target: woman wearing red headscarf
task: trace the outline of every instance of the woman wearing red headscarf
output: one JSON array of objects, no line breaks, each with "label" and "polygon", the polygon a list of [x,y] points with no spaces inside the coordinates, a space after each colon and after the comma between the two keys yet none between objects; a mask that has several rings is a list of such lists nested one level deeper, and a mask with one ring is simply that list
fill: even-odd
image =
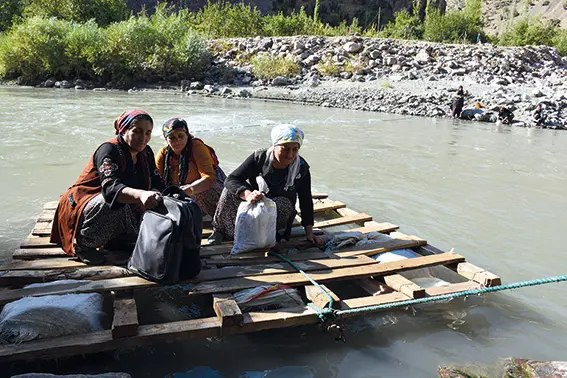
[{"label": "woman wearing red headscarf", "polygon": [[99,146],[75,183],[61,197],[56,212],[51,235],[51,242],[59,244],[68,255],[77,255],[84,263],[99,264],[105,261],[99,249],[114,238],[123,235],[135,236],[138,232],[140,217],[144,210],[156,207],[161,198],[159,193],[163,188],[163,182],[156,168],[154,154],[148,145],[153,127],[153,121],[149,114],[141,110],[134,110],[121,114],[114,122],[116,137]]}]

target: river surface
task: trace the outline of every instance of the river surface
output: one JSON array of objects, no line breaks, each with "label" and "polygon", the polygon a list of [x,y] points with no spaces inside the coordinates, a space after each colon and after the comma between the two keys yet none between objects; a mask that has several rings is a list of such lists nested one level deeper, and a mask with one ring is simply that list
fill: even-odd
[{"label": "river surface", "polygon": [[[113,119],[124,110],[135,107],[143,108],[153,116],[156,124],[150,144],[156,152],[164,142],[160,132],[162,122],[175,115],[186,118],[193,133],[215,148],[225,171],[230,172],[255,149],[268,146],[271,126],[279,122],[297,124],[307,135],[301,153],[311,166],[314,191],[329,193],[332,199],[346,202],[351,208],[371,214],[376,221],[386,221],[399,225],[402,232],[418,235],[436,247],[465,255],[467,260],[502,277],[505,283],[567,273],[567,163],[567,132],[518,128],[486,124],[399,116],[256,101],[228,100],[167,94],[0,88],[0,261],[5,261],[30,231],[44,203],[56,199],[75,180],[97,145],[113,136]],[[228,337],[223,340],[199,340],[123,351],[82,359],[14,367],[14,371],[83,372],[125,371],[135,377],[272,377],[434,377],[439,365],[493,364],[498,358],[511,356],[550,360],[566,360],[567,318],[567,282],[498,293],[469,300],[405,311],[393,311],[347,321],[347,344],[336,343],[314,326]]]}]

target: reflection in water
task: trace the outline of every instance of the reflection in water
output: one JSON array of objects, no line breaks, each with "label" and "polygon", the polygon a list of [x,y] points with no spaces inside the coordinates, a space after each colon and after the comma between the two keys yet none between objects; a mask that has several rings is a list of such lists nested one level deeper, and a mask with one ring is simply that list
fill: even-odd
[{"label": "reflection in water", "polygon": [[[396,223],[404,233],[419,235],[444,251],[453,248],[472,262],[503,277],[504,283],[566,273],[567,264],[560,257],[565,245],[564,228],[567,223],[567,165],[563,164],[567,143],[567,132],[494,126],[490,124],[428,119],[271,103],[153,94],[100,93],[53,90],[0,89],[0,207],[0,261],[5,260],[29,232],[44,202],[55,200],[66,187],[72,184],[98,144],[112,137],[112,120],[126,108],[142,107],[153,116],[157,125],[176,114],[187,119],[192,132],[215,148],[225,171],[231,172],[252,150],[268,146],[270,129],[276,122],[296,123],[307,134],[301,152],[312,168],[314,191],[327,192],[350,207],[373,215],[375,220]],[[314,326],[147,347],[61,361],[9,366],[10,372],[38,371],[68,373],[130,372],[134,378],[216,374],[221,377],[432,377],[439,365],[492,363],[499,357],[514,356],[541,359],[564,359],[567,303],[566,285],[557,284],[453,301],[449,303],[398,310],[346,321],[348,343],[337,343]],[[148,310],[143,319],[147,324],[161,319],[183,320],[211,311],[211,304],[189,301],[177,304],[163,292],[160,301],[139,301]],[[164,143],[156,126],[150,144],[155,151]]]}]

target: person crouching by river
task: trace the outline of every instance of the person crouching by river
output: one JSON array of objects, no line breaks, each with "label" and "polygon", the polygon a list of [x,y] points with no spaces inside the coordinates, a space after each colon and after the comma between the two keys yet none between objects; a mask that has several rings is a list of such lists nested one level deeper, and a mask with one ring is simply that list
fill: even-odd
[{"label": "person crouching by river", "polygon": [[61,197],[55,215],[50,241],[57,244],[69,255],[78,257],[87,264],[100,264],[104,262],[104,256],[100,250],[110,241],[122,235],[129,235],[134,242],[139,229],[141,216],[144,210],[155,208],[161,200],[160,192],[165,186],[155,166],[155,159],[152,149],[148,146],[153,128],[153,121],[149,114],[142,110],[131,110],[120,115],[114,123],[116,137],[100,145],[73,186],[68,189]]},{"label": "person crouching by river", "polygon": [[[296,214],[295,204],[298,197],[302,222],[308,240],[313,243],[318,242],[313,233],[314,216],[309,165],[298,153],[304,138],[304,133],[294,125],[280,125],[273,128],[271,132],[272,147],[265,149],[261,149],[249,155],[247,159],[227,177],[213,221],[214,232],[209,239],[209,244],[219,244],[226,240],[234,240],[235,222],[238,208],[241,201],[256,202],[266,196],[274,201],[277,207],[277,231],[276,240],[289,239],[293,222]],[[256,178],[262,176],[270,190],[265,194],[259,191]]]},{"label": "person crouching by river", "polygon": [[158,170],[164,180],[166,187],[170,185],[177,185],[197,203],[203,213],[213,217],[227,176],[220,167],[217,157],[213,149],[208,146],[201,140],[191,135],[186,121],[181,118],[172,118],[163,124],[162,129],[163,135],[167,143],[158,153],[156,160]]}]

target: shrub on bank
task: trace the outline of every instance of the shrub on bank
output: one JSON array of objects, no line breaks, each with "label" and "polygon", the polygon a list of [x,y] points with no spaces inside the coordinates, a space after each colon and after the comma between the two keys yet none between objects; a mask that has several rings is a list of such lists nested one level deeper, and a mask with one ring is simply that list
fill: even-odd
[{"label": "shrub on bank", "polygon": [[501,36],[499,41],[501,45],[513,46],[536,45],[543,45],[550,44],[557,35],[557,25],[551,21],[542,21],[541,18],[532,18],[524,17],[508,27]]},{"label": "shrub on bank", "polygon": [[279,76],[290,77],[299,73],[300,69],[298,65],[292,59],[266,54],[260,54],[251,58],[252,69],[252,73],[257,77],[261,79],[269,80]]},{"label": "shrub on bank", "polygon": [[24,4],[23,14],[27,17],[55,17],[66,20],[78,22],[86,22],[92,19],[100,26],[104,26],[124,20],[129,17],[129,11],[124,0],[55,0],[27,0],[20,2]]},{"label": "shrub on bank", "polygon": [[421,39],[423,34],[423,24],[417,15],[418,14],[411,14],[407,9],[402,9],[401,11],[397,12],[393,21],[389,22],[383,30],[379,33],[379,37],[401,39]]},{"label": "shrub on bank", "polygon": [[2,0],[0,3],[0,32],[9,29],[12,25],[14,19],[20,17],[22,13],[23,7],[23,3],[19,0]]}]

